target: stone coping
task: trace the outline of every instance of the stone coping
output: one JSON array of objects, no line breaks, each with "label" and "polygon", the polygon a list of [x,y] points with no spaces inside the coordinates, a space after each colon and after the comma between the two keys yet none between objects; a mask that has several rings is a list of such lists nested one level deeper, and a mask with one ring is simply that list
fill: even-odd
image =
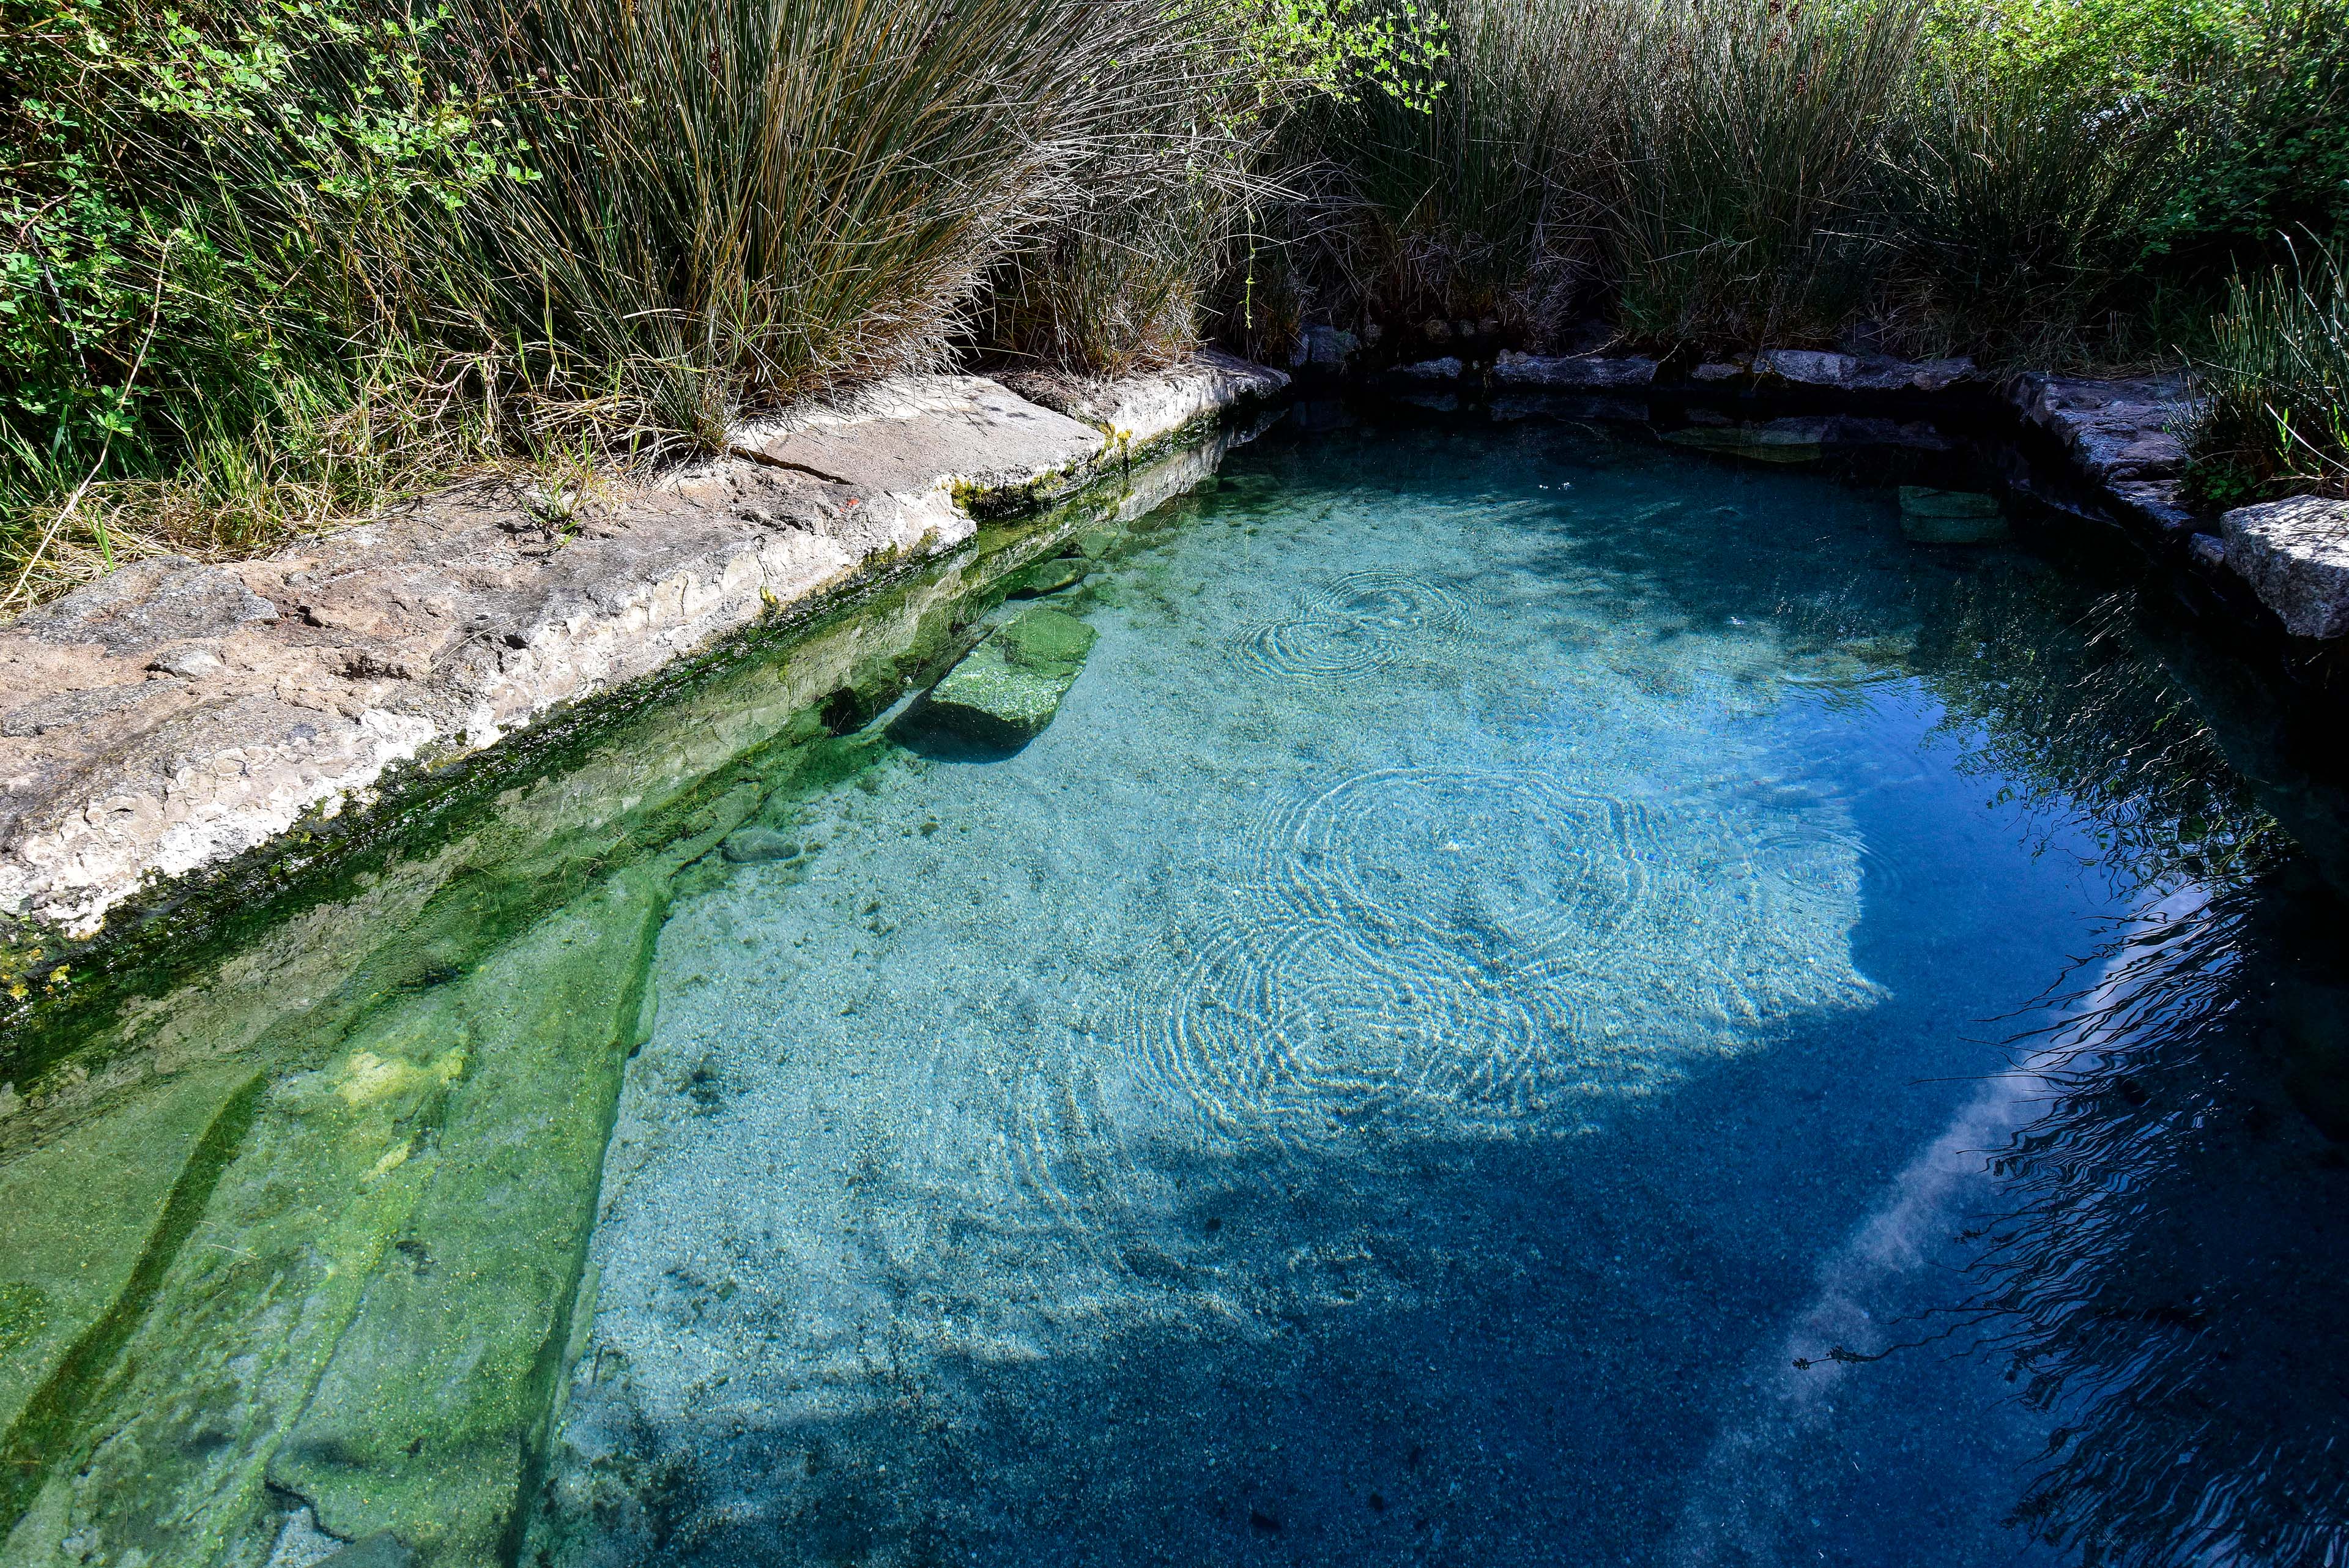
[{"label": "stone coping", "polygon": [[[985,519],[1044,504],[1288,385],[1284,373],[1207,349],[1166,370],[1099,384],[1039,372],[903,378],[737,429],[725,452],[638,486],[552,497],[476,485],[247,563],[208,566],[171,557],[135,563],[0,628],[0,912],[84,936],[140,888],[222,865],[316,815],[363,803],[389,769],[490,746],[573,702],[654,674],[778,609],[841,586],[879,562],[956,547]],[[1925,361],[1795,349],[1692,364],[1601,353],[1544,357],[1502,351],[1487,367],[1450,357],[1391,368],[1384,379],[1424,393],[1480,377],[1501,397],[1586,394],[1622,417],[1640,417],[1640,399],[1754,391],[1820,399],[1816,439],[1916,443],[1916,416],[1968,398],[2051,440],[2100,511],[2180,545],[2195,566],[2241,582],[2298,638],[2349,634],[2349,504],[2304,498],[2206,519],[2179,499],[2192,400],[2178,377],[2101,380],[2033,373],[2001,379],[1961,358]],[[1303,361],[1319,371],[1344,371],[1350,353],[1342,342]]]},{"label": "stone coping", "polygon": [[1498,398],[1567,393],[1589,397],[1603,415],[1637,419],[1641,410],[1625,398],[1709,398],[1743,391],[1804,395],[1851,412],[1772,420],[1767,429],[1824,444],[1939,445],[1921,427],[1898,419],[1901,404],[1925,411],[1970,395],[1984,408],[2003,410],[2053,442],[2098,512],[2180,547],[2190,566],[2241,584],[2295,637],[2323,640],[2349,634],[2349,502],[2306,496],[2210,515],[2194,511],[2181,493],[2188,456],[2182,434],[2197,410],[2189,389],[2178,375],[2103,380],[2034,372],[2001,378],[1961,358],[1922,361],[1812,350],[1770,350],[1740,359],[1673,365],[1649,357],[1599,352],[1547,357],[1500,351],[1485,368],[1450,356],[1392,367],[1383,376],[1409,396],[1482,374]]},{"label": "stone coping", "polygon": [[85,937],[142,888],[220,866],[312,818],[367,804],[388,770],[486,748],[579,701],[649,676],[789,606],[840,587],[883,562],[955,548],[984,518],[1032,507],[1121,470],[1132,455],[1288,385],[1285,374],[1207,350],[1167,371],[1098,385],[1061,383],[1041,402],[978,376],[907,377],[737,430],[724,453],[646,483],[550,497],[492,483],[458,490],[249,562],[208,566],[171,556],[136,562],[0,627],[0,915]]},{"label": "stone coping", "polygon": [[[1488,367],[1491,385],[1512,391],[1626,392],[1712,398],[1739,391],[1804,393],[1830,399],[1864,415],[1881,401],[1905,398],[1919,405],[1945,404],[1953,393],[2003,406],[2061,445],[2075,472],[2123,517],[2167,531],[2195,528],[2196,515],[2179,500],[2178,484],[2188,461],[2180,432],[2194,412],[2193,400],[2177,376],[2105,380],[2030,373],[2001,379],[1963,358],[1920,361],[1812,350],[1766,350],[1746,358],[1697,362],[1677,366],[1648,357],[1599,353],[1544,357],[1503,350]],[[1403,382],[1426,384],[1462,379],[1475,369],[1450,357],[1396,367],[1390,374]]]}]

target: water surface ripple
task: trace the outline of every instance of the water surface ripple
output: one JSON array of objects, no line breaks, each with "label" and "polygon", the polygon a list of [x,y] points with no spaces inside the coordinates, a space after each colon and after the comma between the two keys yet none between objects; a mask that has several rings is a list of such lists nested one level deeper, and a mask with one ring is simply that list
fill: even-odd
[{"label": "water surface ripple", "polygon": [[1053,726],[1016,755],[982,761],[892,744],[855,778],[800,803],[792,863],[714,867],[671,909],[655,967],[658,1025],[627,1072],[592,1252],[593,1302],[531,1551],[559,1563],[2057,1563],[2071,1555],[2009,1522],[2064,1413],[2017,1402],[1995,1355],[1878,1354],[1966,1293],[1964,1231],[2000,1195],[1973,1149],[2021,1124],[2029,1089],[1984,1091],[2049,988],[2133,909],[2176,893],[2183,864],[2124,864],[2075,789],[2130,746],[2023,692],[2085,647],[2084,592],[2019,549],[1935,550],[1904,541],[1889,492],[1693,461],[1589,431],[1527,425],[1498,435],[1338,435],[1245,453],[1212,493],[1144,517],[1071,604],[1101,638]]}]

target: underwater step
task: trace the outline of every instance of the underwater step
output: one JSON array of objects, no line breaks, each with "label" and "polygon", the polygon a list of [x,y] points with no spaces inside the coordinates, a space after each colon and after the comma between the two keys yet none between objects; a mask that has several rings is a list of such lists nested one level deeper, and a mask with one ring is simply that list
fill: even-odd
[{"label": "underwater step", "polygon": [[1917,485],[1901,485],[1899,492],[1903,534],[1915,542],[1936,544],[1976,544],[2004,540],[2009,534],[1997,497],[1987,493],[1939,489]]},{"label": "underwater step", "polygon": [[452,1099],[438,1139],[439,1166],[400,1238],[380,1256],[361,1303],[300,1423],[269,1468],[272,1483],[310,1501],[322,1528],[348,1540],[388,1532],[416,1551],[419,1564],[495,1563],[529,1486],[562,1355],[625,1052],[634,1032],[645,966],[665,901],[657,882],[633,871],[492,960],[468,983],[464,1002],[479,1062]]},{"label": "underwater step", "polygon": [[1061,611],[1039,607],[1025,611],[1003,624],[969,652],[932,691],[924,714],[930,724],[984,743],[1017,745],[1043,732],[1081,672],[1097,634],[1082,621]]},{"label": "underwater step", "polygon": [[[150,1234],[125,1286],[28,1406],[10,1442],[25,1449],[17,1519],[0,1563],[83,1561],[67,1547],[102,1521],[109,1542],[158,1564],[270,1561],[288,1495],[305,1502],[326,1537],[362,1542],[384,1535],[418,1568],[497,1563],[534,1480],[626,1054],[636,1039],[646,964],[667,902],[666,877],[640,866],[532,923],[462,978],[397,999],[299,1070],[255,1075],[250,1064],[170,1082],[145,1123],[118,1116],[90,1125],[178,1154],[184,1167],[150,1226],[98,1217],[105,1229]],[[34,1260],[52,1282],[75,1279],[53,1251]],[[16,1182],[38,1177],[41,1163],[26,1159],[8,1171]],[[69,1141],[56,1149],[105,1165]]]},{"label": "underwater step", "polygon": [[1052,557],[1036,562],[1012,575],[1007,597],[1013,598],[1030,598],[1054,593],[1081,583],[1092,568],[1093,563],[1081,555]]},{"label": "underwater step", "polygon": [[1696,424],[1664,433],[1666,442],[1703,452],[1768,463],[1796,464],[1816,461],[1822,456],[1826,421],[1786,419],[1758,425],[1741,424],[1725,426]]}]

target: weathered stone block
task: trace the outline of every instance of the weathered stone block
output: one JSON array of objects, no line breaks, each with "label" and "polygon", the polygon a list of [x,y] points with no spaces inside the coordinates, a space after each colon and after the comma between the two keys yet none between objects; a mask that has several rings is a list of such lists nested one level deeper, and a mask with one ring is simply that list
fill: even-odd
[{"label": "weathered stone block", "polygon": [[1304,328],[1291,357],[1291,367],[1311,366],[1324,370],[1340,371],[1350,361],[1360,347],[1360,341],[1354,333],[1325,326],[1313,326]]},{"label": "weathered stone block", "polygon": [[2349,501],[2302,496],[2230,511],[2220,520],[2227,565],[2246,580],[2293,635],[2324,639],[2349,632]]},{"label": "weathered stone block", "polygon": [[1971,359],[1962,358],[1914,362],[1878,356],[1857,356],[1824,350],[1764,350],[1753,359],[1754,371],[1802,385],[1853,390],[1912,390],[1939,392],[1961,381],[1974,379],[1978,375]]},{"label": "weathered stone block", "polygon": [[150,875],[169,877],[214,866],[377,786],[388,769],[426,754],[487,746],[574,701],[651,674],[785,606],[841,583],[867,561],[948,548],[971,536],[978,514],[1010,512],[1084,482],[1148,441],[1287,384],[1280,373],[1206,350],[1175,367],[1092,389],[1081,418],[1024,400],[997,382],[968,377],[892,378],[852,397],[740,427],[728,456],[680,469],[647,486],[616,483],[551,527],[544,514],[492,487],[460,488],[372,523],[296,542],[264,560],[212,567],[171,556],[131,565],[0,628],[0,912],[87,935]]},{"label": "weathered stone block", "polygon": [[931,692],[926,711],[931,722],[985,742],[1018,745],[1049,726],[1065,695],[1077,678],[1097,635],[1089,625],[1061,611],[1038,607],[1004,624],[970,652]]},{"label": "weathered stone block", "polygon": [[1030,400],[1107,432],[1132,451],[1147,448],[1193,424],[1247,402],[1274,396],[1288,385],[1288,374],[1206,348],[1174,368],[1098,383],[1050,372],[1018,372],[1005,378],[1005,383]]},{"label": "weathered stone block", "polygon": [[1541,357],[1504,351],[1495,359],[1494,378],[1505,385],[1570,389],[1599,389],[1650,386],[1655,379],[1659,362],[1644,356],[1609,357],[1596,355]]}]

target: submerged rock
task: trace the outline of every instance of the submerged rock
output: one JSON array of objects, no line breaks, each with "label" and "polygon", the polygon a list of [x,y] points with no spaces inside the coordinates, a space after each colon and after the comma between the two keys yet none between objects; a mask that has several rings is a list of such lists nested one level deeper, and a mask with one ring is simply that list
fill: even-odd
[{"label": "submerged rock", "polygon": [[1033,737],[1050,723],[1063,697],[1076,680],[1097,634],[1088,624],[1062,612],[1039,607],[1002,625],[977,647],[932,691],[926,711],[932,722],[985,742],[1017,744]]},{"label": "submerged rock", "polygon": [[[529,929],[450,990],[446,1021],[429,1019],[409,1055],[444,1037],[460,1042],[421,1069],[388,1054],[389,1072],[357,1057],[333,1085],[335,1100],[369,1107],[398,1094],[437,1095],[427,1125],[376,1164],[386,1174],[354,1185],[394,1189],[398,1199],[349,1245],[353,1257],[324,1279],[322,1294],[335,1297],[336,1332],[318,1335],[321,1360],[306,1402],[265,1467],[269,1484],[308,1501],[323,1531],[359,1542],[388,1534],[425,1568],[462,1568],[503,1560],[502,1541],[532,1483],[534,1459],[566,1344],[620,1074],[640,1028],[641,984],[667,904],[656,875],[639,867]],[[256,1313],[244,1320],[255,1333],[269,1320]]]},{"label": "submerged rock", "polygon": [[2005,539],[2008,530],[1997,497],[1984,493],[1944,490],[1923,486],[1905,485],[1899,489],[1904,535],[1913,541],[1938,544],[1972,544]]},{"label": "submerged rock", "polygon": [[754,826],[741,829],[729,836],[722,843],[721,855],[729,863],[746,864],[786,859],[797,855],[801,849],[797,842],[772,829]]},{"label": "submerged rock", "polygon": [[2308,495],[2229,511],[2220,521],[2227,564],[2248,583],[2292,635],[2323,639],[2349,634],[2349,503]]},{"label": "submerged rock", "polygon": [[1056,592],[1081,582],[1091,570],[1092,563],[1082,556],[1056,557],[1034,562],[1012,574],[1007,596],[1015,598],[1033,597]]}]

